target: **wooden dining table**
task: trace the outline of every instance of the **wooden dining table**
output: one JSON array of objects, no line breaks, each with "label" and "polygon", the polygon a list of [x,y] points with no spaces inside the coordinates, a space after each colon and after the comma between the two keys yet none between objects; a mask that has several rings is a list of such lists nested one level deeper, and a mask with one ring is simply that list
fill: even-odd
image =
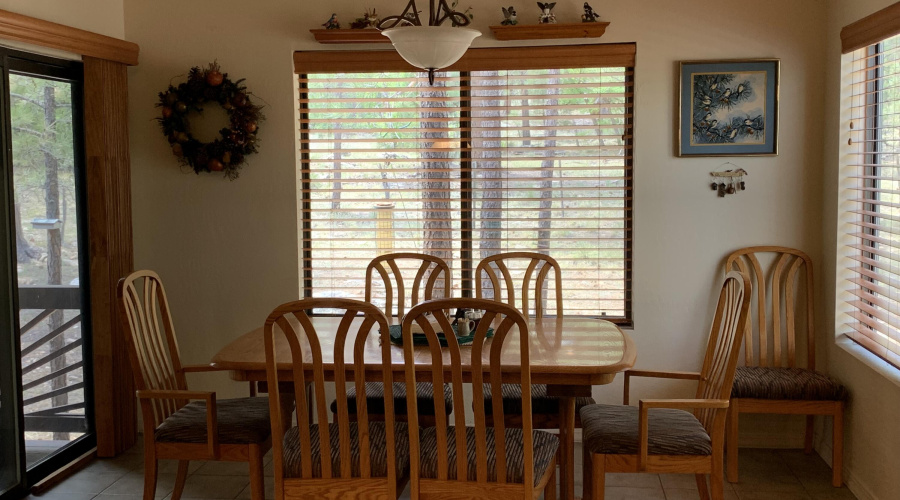
[{"label": "wooden dining table", "polygon": [[[563,480],[559,496],[564,500],[574,499],[574,463],[575,398],[591,396],[591,386],[607,384],[613,381],[616,374],[633,366],[636,358],[636,351],[632,340],[613,323],[601,319],[571,316],[573,317],[528,318],[531,383],[548,385],[548,395],[560,398],[560,419],[564,424],[560,430],[560,476]],[[216,368],[229,371],[232,379],[239,381],[266,381],[266,361],[263,331],[261,326],[228,343],[213,357],[211,363]],[[334,380],[334,334],[341,318],[329,316],[315,316],[312,321],[320,341],[326,380]],[[382,379],[382,354],[377,335],[371,335],[364,351],[366,381],[377,381]],[[504,345],[501,358],[501,373],[507,365],[512,379],[519,368],[521,347],[518,335],[509,335]],[[283,335],[276,335],[275,351],[280,381],[291,381],[290,347]],[[426,347],[417,347],[414,353],[417,373],[430,378],[432,358]],[[404,363],[402,346],[391,346],[391,367],[395,381],[404,381]],[[471,365],[466,358],[464,346],[462,367],[464,379],[471,375]],[[444,360],[446,381],[450,382],[450,363],[448,354]],[[349,342],[343,359],[352,360],[352,347]]]}]

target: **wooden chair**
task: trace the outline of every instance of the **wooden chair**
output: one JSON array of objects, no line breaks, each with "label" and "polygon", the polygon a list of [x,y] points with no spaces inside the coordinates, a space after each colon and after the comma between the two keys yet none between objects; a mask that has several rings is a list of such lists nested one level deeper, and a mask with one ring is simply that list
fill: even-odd
[{"label": "wooden chair", "polygon": [[[384,315],[390,318],[396,309],[396,318],[402,318],[407,306],[406,283],[402,272],[405,267],[408,277],[411,269],[415,269],[409,301],[409,308],[418,304],[421,291],[424,300],[431,300],[434,296],[436,289],[443,292],[441,298],[451,297],[451,269],[444,260],[434,256],[416,253],[392,253],[377,257],[368,264],[366,271],[365,301],[371,303],[376,282],[376,272],[385,291]],[[383,386],[379,383],[372,383],[365,386],[366,395],[370,420],[384,420],[384,402]],[[432,424],[434,412],[434,395],[430,384],[419,384],[416,392],[421,423]],[[402,382],[394,383],[393,391],[395,402],[396,420],[406,421],[406,386]],[[356,388],[351,386],[346,395],[352,418],[356,403]],[[450,405],[450,385],[444,387],[444,398],[448,408]],[[332,413],[337,413],[337,401],[331,404]],[[442,290],[438,286],[442,281]]]},{"label": "wooden chair", "polygon": [[[514,307],[490,300],[457,298],[427,301],[413,307],[403,319],[402,328],[407,391],[412,391],[417,377],[429,379],[434,386],[443,385],[447,377],[451,378],[454,425],[449,424],[443,400],[436,399],[435,427],[420,428],[415,398],[408,399],[411,485],[412,500],[437,498],[472,499],[536,499],[544,491],[548,499],[555,498],[555,457],[559,444],[558,438],[550,433],[532,430],[531,411],[528,326],[525,319]],[[502,381],[517,384],[524,396],[521,428],[507,428],[500,417],[493,427],[486,424],[483,392],[486,384],[499,391]],[[452,332],[450,321],[443,312],[461,308],[485,309],[486,313],[476,329],[471,347],[460,348],[454,335],[446,335],[447,346],[443,348],[428,318],[436,318],[443,332]],[[431,370],[417,373],[415,358],[424,354],[412,346],[412,326],[415,322],[421,326],[428,341],[427,351],[431,357]],[[466,427],[466,404],[463,397],[463,365],[470,367],[473,396],[474,427]],[[503,415],[501,400],[493,400],[493,415]],[[506,343],[508,351],[504,360],[507,370],[500,370],[503,348]],[[488,340],[487,332],[492,325],[494,337]]]},{"label": "wooden chair", "polygon": [[[408,431],[405,424],[397,423],[395,432],[389,333],[389,323],[378,308],[368,303],[348,299],[312,298],[282,304],[269,315],[263,327],[269,387],[280,387],[269,396],[272,419],[276,499],[397,499],[405,486],[409,462]],[[344,311],[334,338],[334,369],[336,387],[342,387],[351,379],[359,391],[366,383],[365,361],[380,364],[384,398],[385,420],[376,422],[368,419],[367,398],[358,399],[352,422],[346,399],[338,399],[336,418],[329,424],[325,395],[325,378],[321,345],[318,335],[306,311],[316,309],[339,309]],[[283,394],[278,382],[278,363],[275,346],[281,339],[290,346],[294,394]],[[285,397],[296,399],[298,424],[285,432],[280,402]],[[381,343],[381,359],[364,360],[365,345],[372,340]],[[349,367],[344,359],[347,352],[353,353]],[[369,339],[373,331],[381,339]],[[317,418],[317,423],[312,422],[312,414]]]},{"label": "wooden chair", "polygon": [[[598,404],[582,408],[584,459],[584,498],[603,499],[606,472],[695,473],[701,500],[711,498],[718,500],[724,499],[724,473],[723,466],[725,423],[733,379],[740,348],[739,329],[746,319],[750,306],[750,285],[747,276],[731,271],[726,276],[720,294],[702,367],[699,373],[632,370],[625,372],[624,406]],[[635,376],[691,380],[698,380],[698,387],[695,399],[663,399],[641,400],[638,407],[628,406],[630,378]],[[706,482],[706,474],[710,474],[710,488]]]},{"label": "wooden chair", "polygon": [[740,249],[728,255],[725,266],[726,272],[736,269],[748,274],[756,292],[756,323],[749,315],[744,330],[744,366],[737,367],[729,412],[727,444],[727,475],[730,482],[738,482],[738,426],[740,413],[795,414],[806,415],[805,452],[812,453],[814,415],[831,415],[833,419],[833,486],[842,486],[843,413],[847,392],[845,388],[827,376],[815,371],[815,346],[813,297],[814,289],[812,262],[806,254],[798,250],[775,246],[759,246]]},{"label": "wooden chair", "polygon": [[153,500],[155,494],[159,459],[174,459],[179,461],[172,500],[178,500],[183,492],[190,460],[248,461],[253,500],[264,500],[263,456],[271,446],[269,403],[266,398],[246,398],[217,400],[215,392],[189,391],[184,374],[215,370],[208,365],[182,366],[165,291],[158,275],[151,271],[137,271],[119,281],[117,291],[121,319],[126,332],[137,391],[142,413],[144,442],[144,500]]},{"label": "wooden chair", "polygon": [[[500,253],[482,260],[477,266],[475,277],[477,298],[483,298],[488,284],[493,292],[493,300],[503,301],[504,294],[508,305],[518,308],[523,315],[528,316],[530,291],[533,290],[535,318],[543,318],[545,308],[544,297],[545,289],[549,287],[546,278],[552,274],[554,279],[556,315],[563,316],[563,307],[561,271],[558,261],[547,255],[531,252]],[[560,399],[549,393],[547,385],[537,384],[532,387],[532,423],[535,429],[560,429],[564,423],[561,414]],[[507,426],[518,426],[522,416],[521,394],[516,385],[507,384],[502,387],[502,398],[507,412],[505,416]],[[576,402],[576,427],[580,427],[579,411],[583,407],[597,402],[592,397],[577,397]],[[492,391],[486,387],[485,396],[485,406],[488,410],[487,421],[492,424],[491,407]],[[510,261],[519,261],[525,269],[521,276],[515,276],[510,269]],[[516,296],[516,289],[520,290],[521,301],[517,304]]]}]

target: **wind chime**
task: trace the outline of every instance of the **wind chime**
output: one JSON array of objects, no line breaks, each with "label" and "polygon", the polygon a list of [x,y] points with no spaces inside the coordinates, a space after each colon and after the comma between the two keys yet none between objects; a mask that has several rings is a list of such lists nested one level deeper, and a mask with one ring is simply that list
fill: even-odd
[{"label": "wind chime", "polygon": [[[745,183],[742,177],[749,174],[742,168],[738,168],[734,170],[728,170],[709,172],[713,179],[710,185],[711,190],[717,191],[717,196],[721,198],[745,190]],[[734,165],[729,162],[728,164]]]}]

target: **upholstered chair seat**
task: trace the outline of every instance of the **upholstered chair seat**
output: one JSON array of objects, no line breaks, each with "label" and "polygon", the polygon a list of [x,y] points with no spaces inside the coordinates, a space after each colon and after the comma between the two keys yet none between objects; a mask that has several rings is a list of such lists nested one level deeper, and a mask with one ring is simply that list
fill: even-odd
[{"label": "upholstered chair seat", "polygon": [[847,400],[848,392],[844,387],[826,375],[815,371],[801,368],[784,368],[749,366],[737,368],[731,398],[779,400],[843,401]]},{"label": "upholstered chair seat", "polygon": [[[627,406],[599,404],[586,407],[582,412],[583,438],[583,447],[592,453],[607,455],[636,455],[639,451],[639,412],[637,406]],[[648,410],[648,454],[653,455],[686,455],[707,456],[712,454],[712,443],[709,435],[699,420],[690,412],[682,410],[661,408]]]},{"label": "upholstered chair seat", "polygon": [[[377,383],[365,383],[365,389],[367,401],[367,411],[373,415],[383,415],[385,410],[384,399],[384,385],[378,381]],[[418,383],[416,387],[417,409],[418,414],[431,416],[435,415],[435,407],[433,386],[429,383]],[[396,415],[403,416],[407,414],[406,391],[406,384],[396,381],[393,385],[394,411]],[[356,387],[351,387],[346,392],[348,411],[353,414],[356,412]],[[445,408],[448,415],[452,407],[452,394],[450,384],[444,384],[444,394]],[[331,411],[337,414],[337,402],[333,401],[331,405]]]},{"label": "upholstered chair seat", "polygon": [[[388,472],[385,427],[385,422],[369,422],[369,428],[371,477],[386,478]],[[302,478],[301,449],[298,427],[293,427],[285,433],[283,453],[284,461],[284,475],[288,478]],[[405,423],[399,422],[395,424],[396,448],[395,459],[397,472],[407,474],[409,466],[408,428]],[[349,423],[350,438],[351,472],[352,477],[361,477],[360,464],[359,430],[356,422]],[[310,433],[313,477],[320,478],[322,469],[319,429],[319,425],[310,425]],[[340,470],[340,448],[339,427],[337,423],[330,423],[329,428],[332,467],[334,471]]]},{"label": "upholstered chair seat", "polygon": [[[219,443],[230,444],[244,444],[265,442],[271,433],[268,397],[251,397],[216,401],[216,406],[218,437]],[[160,442],[193,443],[207,443],[207,418],[205,401],[194,401],[177,410],[158,426],[155,432],[155,441]]]},{"label": "upholstered chair seat", "polygon": [[[554,463],[554,458],[559,445],[559,440],[555,435],[542,431],[533,431],[533,455],[534,483],[537,487],[550,465]],[[524,478],[523,430],[517,428],[505,429],[506,441],[506,483],[523,484]],[[421,446],[421,478],[437,479],[437,434],[434,427],[422,429]],[[494,428],[485,428],[485,435],[487,458],[487,480],[493,482],[497,481],[497,460]],[[476,433],[474,427],[467,427],[466,432],[468,461],[467,476],[468,481],[477,481],[477,474],[475,448]],[[447,477],[452,480],[456,479],[456,438],[455,429],[447,427],[447,435],[449,468]]]}]

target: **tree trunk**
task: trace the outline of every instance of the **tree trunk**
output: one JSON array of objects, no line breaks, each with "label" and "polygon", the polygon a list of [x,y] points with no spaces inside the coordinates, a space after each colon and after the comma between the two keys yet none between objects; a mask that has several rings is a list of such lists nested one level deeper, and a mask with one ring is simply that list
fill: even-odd
[{"label": "tree trunk", "polygon": [[[501,133],[499,129],[504,113],[498,110],[483,110],[473,117],[473,127],[490,127],[494,130],[483,130],[481,138],[472,138],[475,153],[473,160],[473,183],[481,185],[476,192],[481,198],[475,201],[477,210],[480,203],[480,228],[478,239],[480,258],[483,259],[500,253],[502,233],[502,170]],[[499,85],[496,90],[482,91],[484,97],[498,97],[498,99],[488,99],[482,102],[485,107],[500,107],[502,93]],[[480,279],[484,298],[494,299],[494,292],[490,280],[477,275],[474,279]],[[498,79],[499,72],[483,72],[480,85],[485,87],[491,82]]]},{"label": "tree trunk", "polygon": [[25,238],[21,218],[21,208],[20,203],[16,202],[14,205],[14,211],[16,231],[16,250],[17,262],[22,264],[27,263],[40,256],[40,251],[35,247]]},{"label": "tree trunk", "polygon": [[[46,219],[60,219],[58,170],[59,171],[58,159],[46,149],[43,153],[45,166],[45,191]],[[61,248],[62,242],[60,229],[55,228],[47,231],[47,258],[48,286],[58,285],[62,284],[61,267]],[[45,86],[43,94],[44,126],[45,142],[50,143],[55,142],[55,134],[54,130],[56,118],[55,88],[51,86]],[[49,330],[53,331],[61,327],[64,321],[64,315],[62,310],[55,310],[49,317]],[[65,334],[60,334],[49,342],[50,353],[58,351],[65,347],[66,343]],[[50,361],[51,373],[66,368],[66,356],[62,355]],[[51,391],[67,387],[67,377],[63,375],[51,380]],[[65,393],[51,398],[52,407],[58,407],[68,404],[68,394]],[[54,432],[53,440],[69,441],[69,433]]]},{"label": "tree trunk", "polygon": [[[433,109],[446,106],[447,102],[441,99],[448,95],[441,87],[445,87],[445,82],[437,80],[434,85],[424,89],[419,93],[423,99],[422,107],[427,109],[420,112],[421,127],[426,130],[423,137],[430,140],[423,143],[422,164],[422,181],[424,253],[438,257],[448,262],[452,262],[452,234],[450,192],[451,185],[449,168],[450,149],[426,151],[447,144],[450,140],[448,124],[446,120],[450,116],[446,111]],[[444,284],[441,277],[436,283],[434,298],[442,298]],[[439,79],[446,74],[438,74]],[[428,119],[441,119],[432,122]]]}]

